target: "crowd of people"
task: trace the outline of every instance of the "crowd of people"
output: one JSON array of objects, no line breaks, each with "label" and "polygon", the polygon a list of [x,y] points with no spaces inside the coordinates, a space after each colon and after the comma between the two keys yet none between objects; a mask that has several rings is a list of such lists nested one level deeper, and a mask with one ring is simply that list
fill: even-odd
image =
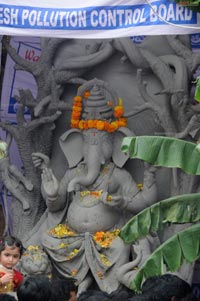
[{"label": "crowd of people", "polygon": [[78,297],[74,281],[70,279],[50,279],[46,276],[42,275],[24,277],[20,272],[14,269],[15,266],[22,256],[23,250],[22,243],[17,238],[10,236],[0,239],[0,301],[80,301],[167,301],[194,300],[192,293],[191,286],[186,282],[177,276],[172,274],[167,274],[150,277],[143,283],[140,294],[135,294],[131,290],[125,289],[109,294],[96,289],[81,293]]}]

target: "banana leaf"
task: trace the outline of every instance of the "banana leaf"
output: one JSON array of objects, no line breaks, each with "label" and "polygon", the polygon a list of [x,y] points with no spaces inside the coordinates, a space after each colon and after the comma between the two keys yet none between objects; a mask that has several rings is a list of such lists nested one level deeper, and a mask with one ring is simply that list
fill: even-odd
[{"label": "banana leaf", "polygon": [[200,145],[190,142],[179,139],[169,137],[155,136],[139,136],[137,137],[127,137],[123,139],[121,150],[129,155],[130,158],[137,158],[143,160],[156,166],[159,166],[175,168],[175,167],[180,168],[187,173],[195,175],[200,175]]},{"label": "banana leaf", "polygon": [[172,272],[177,270],[181,266],[184,261],[191,263],[198,259],[200,255],[200,224],[196,224],[176,234],[166,241],[155,250],[143,264],[139,269],[134,277],[131,282],[130,288],[136,292],[140,291],[142,283],[149,277],[163,274],[163,265],[165,265],[167,270]]},{"label": "banana leaf", "polygon": [[125,243],[131,243],[147,235],[151,232],[155,232],[163,229],[166,224],[171,223],[194,223],[200,221],[200,193],[195,193],[193,194],[189,194],[181,195],[164,200],[154,204],[147,208],[142,211],[129,220],[122,228],[119,235]]}]

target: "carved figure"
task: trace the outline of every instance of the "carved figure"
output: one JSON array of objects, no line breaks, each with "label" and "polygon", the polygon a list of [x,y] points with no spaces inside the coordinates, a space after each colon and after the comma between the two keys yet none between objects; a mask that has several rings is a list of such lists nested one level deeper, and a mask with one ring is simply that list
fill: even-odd
[{"label": "carved figure", "polygon": [[8,205],[8,201],[7,197],[8,191],[10,192],[13,198],[17,200],[22,206],[24,212],[25,212],[29,211],[30,207],[29,203],[27,201],[27,195],[33,188],[33,184],[29,180],[25,178],[23,174],[18,170],[16,166],[10,163],[9,153],[9,149],[11,142],[11,135],[7,135],[7,141],[0,140],[0,178],[4,185],[4,196],[5,218],[5,224],[4,235],[8,232],[9,220]]},{"label": "carved figure", "polygon": [[50,279],[51,277],[52,270],[50,261],[47,254],[45,253],[43,249],[38,246],[29,246],[23,254],[23,255],[20,261],[19,268],[20,270],[25,276],[42,275],[48,276]]},{"label": "carved figure", "polygon": [[[140,250],[133,248],[133,263],[118,268],[119,274],[119,281],[115,277],[116,262],[111,261],[116,252],[120,259],[119,266],[123,261],[120,255],[125,247],[122,243],[118,253],[114,247],[119,241],[115,237],[121,224],[134,214],[156,201],[154,180],[152,168],[145,171],[143,191],[138,189],[136,183],[131,182],[131,189],[125,177],[126,173],[124,167],[128,168],[132,176],[141,182],[142,163],[134,160],[124,166],[127,157],[118,152],[122,138],[129,135],[124,117],[130,117],[134,108],[136,114],[129,119],[128,127],[138,135],[160,135],[179,138],[195,142],[199,139],[199,105],[193,102],[190,92],[192,76],[200,62],[199,53],[192,52],[188,42],[190,37],[164,36],[146,37],[143,43],[137,45],[128,38],[97,41],[92,40],[41,39],[41,56],[37,63],[26,61],[9,45],[5,45],[9,54],[16,64],[15,68],[26,71],[32,74],[39,90],[35,98],[29,90],[20,89],[16,100],[18,109],[16,115],[17,125],[1,120],[0,125],[2,129],[10,133],[17,144],[23,165],[23,180],[32,181],[33,188],[30,192],[19,178],[15,191],[21,196],[21,191],[25,192],[25,198],[29,207],[26,211],[16,197],[12,198],[13,216],[13,233],[22,239],[26,245],[43,244],[53,263],[63,275],[76,277],[80,291],[86,289],[92,276],[103,290],[108,290],[102,285],[107,279],[112,291],[122,282],[127,286],[129,279],[129,268],[141,263],[150,250],[147,240]],[[110,94],[115,95],[112,89],[106,89],[102,98],[106,99],[103,105],[104,111],[101,106],[86,105],[85,109],[73,111],[72,128],[61,136],[60,143],[70,166],[62,180],[63,170],[69,167],[63,163],[64,156],[58,150],[57,138],[69,127],[71,105],[70,101],[79,85],[96,76],[107,82],[123,99],[127,113],[118,118],[114,117],[114,112],[108,104],[113,99],[117,108],[116,97],[106,97]],[[171,196],[199,192],[199,177],[186,174],[181,170],[175,168],[166,170],[161,167],[157,174],[158,199],[162,200]],[[87,182],[88,167],[92,161],[86,157],[87,152],[92,157],[90,149],[97,149],[96,155],[102,164],[94,180]],[[99,93],[95,94],[96,87],[107,88],[96,81],[79,88],[78,96],[82,98],[85,90],[93,90],[88,100],[98,98]],[[160,236],[162,242],[178,231],[185,225],[172,224]],[[76,263],[83,263],[86,259],[88,271],[86,276],[76,269]],[[96,243],[106,239],[112,242],[107,248]],[[24,117],[25,106],[30,110],[30,120]],[[125,262],[131,247],[124,249]],[[105,216],[109,217],[110,223],[103,226]],[[103,169],[111,171],[111,175],[103,175]],[[43,199],[41,195],[41,170],[36,165],[42,169],[42,181]],[[108,178],[111,183],[107,186],[103,184]],[[92,220],[97,230],[91,230]],[[113,155],[103,156],[108,150]],[[192,272],[185,272],[184,276],[192,275]],[[34,151],[33,156],[35,167],[32,163],[31,155]],[[88,148],[88,141],[95,142]],[[128,191],[122,189],[126,183]],[[103,273],[96,268],[102,266]],[[119,212],[122,217],[117,221]],[[93,100],[92,104],[101,103]],[[80,250],[76,245],[80,242]],[[97,148],[92,147],[98,142]],[[83,201],[77,200],[78,195]],[[110,147],[103,147],[104,143]],[[83,216],[82,227],[80,221]],[[94,265],[97,258],[98,265]],[[77,123],[81,126],[76,129]],[[84,175],[81,179],[80,172]],[[120,274],[125,276],[125,281]],[[12,185],[7,189],[13,189]],[[88,259],[91,253],[93,257]],[[112,275],[114,280],[110,281]]]},{"label": "carved figure", "polygon": [[111,89],[102,81],[95,79],[82,86],[74,100],[71,124],[73,128],[69,130],[60,137],[60,144],[69,164],[69,168],[59,183],[52,171],[47,165],[49,160],[41,154],[33,154],[34,165],[42,168],[42,190],[48,209],[44,217],[44,222],[34,229],[27,243],[36,243],[36,239],[41,236],[41,243],[53,262],[59,273],[65,276],[75,278],[79,287],[79,293],[87,288],[94,277],[101,290],[111,293],[119,288],[120,283],[116,276],[117,269],[123,264],[129,261],[130,253],[130,245],[125,245],[118,236],[119,230],[131,214],[135,214],[156,201],[156,189],[153,168],[146,168],[144,175],[144,184],[143,189],[139,188],[128,171],[123,167],[128,158],[126,154],[121,152],[120,147],[123,137],[134,134],[126,128],[126,120],[123,116],[123,107],[121,101],[115,106],[107,100],[105,91],[109,92],[110,96],[116,101]]}]

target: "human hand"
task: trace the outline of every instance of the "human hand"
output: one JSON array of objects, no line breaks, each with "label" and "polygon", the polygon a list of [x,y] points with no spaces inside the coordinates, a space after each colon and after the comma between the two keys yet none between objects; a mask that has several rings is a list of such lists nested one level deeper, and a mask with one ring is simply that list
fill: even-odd
[{"label": "human hand", "polygon": [[13,273],[7,273],[1,277],[0,280],[1,284],[5,284],[9,283],[13,281]]},{"label": "human hand", "polygon": [[57,196],[58,192],[58,186],[59,188],[58,182],[51,169],[47,168],[44,168],[41,176],[42,178],[42,183],[44,191],[48,197],[52,198]]}]

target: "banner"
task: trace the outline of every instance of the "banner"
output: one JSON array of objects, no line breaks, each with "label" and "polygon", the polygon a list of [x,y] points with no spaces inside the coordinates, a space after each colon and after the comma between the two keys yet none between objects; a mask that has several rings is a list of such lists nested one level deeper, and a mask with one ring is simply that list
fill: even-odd
[{"label": "banner", "polygon": [[59,0],[61,1],[53,0],[42,0],[38,1],[32,0],[0,0],[0,35],[11,35],[32,36],[49,37],[72,38],[92,38],[96,39],[101,38],[113,38],[140,35],[182,34],[196,33],[200,31],[200,14],[193,11],[186,7],[176,4],[174,0],[103,0]]}]

